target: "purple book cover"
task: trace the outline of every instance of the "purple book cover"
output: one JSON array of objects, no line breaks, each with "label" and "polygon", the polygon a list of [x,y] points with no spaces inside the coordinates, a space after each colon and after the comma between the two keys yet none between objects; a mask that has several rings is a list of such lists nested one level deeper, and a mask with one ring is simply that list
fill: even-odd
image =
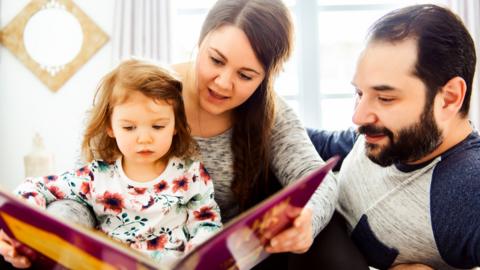
[{"label": "purple book cover", "polygon": [[[11,237],[22,243],[18,247],[19,252],[30,258],[34,269],[143,269],[159,269],[160,265],[147,257],[120,243],[108,238],[103,233],[63,221],[44,210],[30,204],[11,194],[0,190],[0,227]],[[25,248],[26,245],[37,252]]]},{"label": "purple book cover", "polygon": [[287,215],[290,207],[304,207],[325,177],[338,161],[338,156],[328,160],[326,164],[309,175],[289,185],[251,209],[247,211],[228,223],[220,232],[213,236],[194,250],[176,266],[176,270],[185,269],[209,270],[224,269],[250,269],[270,255],[264,251],[263,245],[267,243],[266,234],[275,235],[291,225],[294,220]]},{"label": "purple book cover", "polygon": [[[128,247],[108,238],[103,233],[61,220],[44,210],[30,204],[7,192],[0,190],[0,227],[11,237],[20,242],[19,251],[32,259],[35,269],[144,269],[162,269],[161,264],[152,260]],[[289,226],[294,220],[287,215],[290,207],[304,207],[314,192],[339,159],[335,157],[327,161],[325,165],[309,175],[284,188],[261,203],[237,217],[225,226],[224,229],[199,246],[178,263],[174,269],[178,270],[183,269],[213,270],[218,269],[250,269],[268,256],[263,247],[268,241],[265,234],[275,235]],[[36,251],[31,252],[25,245]]]}]

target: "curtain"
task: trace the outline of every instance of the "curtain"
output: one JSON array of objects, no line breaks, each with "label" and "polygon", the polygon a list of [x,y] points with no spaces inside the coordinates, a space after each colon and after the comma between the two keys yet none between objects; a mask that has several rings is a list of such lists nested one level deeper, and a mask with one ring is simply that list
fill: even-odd
[{"label": "curtain", "polygon": [[480,68],[479,60],[480,56],[480,1],[476,0],[448,0],[447,3],[451,10],[460,16],[468,29],[474,40],[476,48],[477,61],[476,70],[472,91],[471,103],[470,112],[470,119],[477,129],[480,129],[480,74],[479,76]]},{"label": "curtain", "polygon": [[115,2],[113,33],[112,35],[113,51],[113,61],[117,62],[123,59],[133,56],[143,58],[147,58],[156,61],[169,63],[171,55],[171,45],[172,41],[171,32],[171,0],[119,0]]}]

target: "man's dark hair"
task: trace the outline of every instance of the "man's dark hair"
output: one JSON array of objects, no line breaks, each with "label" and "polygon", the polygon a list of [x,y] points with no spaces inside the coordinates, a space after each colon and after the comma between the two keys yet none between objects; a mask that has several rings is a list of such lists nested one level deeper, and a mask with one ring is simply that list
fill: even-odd
[{"label": "man's dark hair", "polygon": [[466,117],[469,111],[473,80],[476,62],[476,56],[474,42],[460,18],[449,10],[435,5],[427,4],[410,6],[393,11],[380,18],[370,29],[370,41],[381,41],[396,42],[411,38],[417,40],[418,54],[414,72],[425,84],[427,88],[427,102],[433,102],[434,97],[449,80],[457,76],[462,77],[465,81],[467,87],[465,97],[460,111],[461,117]]}]

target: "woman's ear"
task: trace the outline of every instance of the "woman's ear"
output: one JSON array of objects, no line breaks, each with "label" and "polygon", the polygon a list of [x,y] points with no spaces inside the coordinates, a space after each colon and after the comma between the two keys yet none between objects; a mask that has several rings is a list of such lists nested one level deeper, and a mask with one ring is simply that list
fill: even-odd
[{"label": "woman's ear", "polygon": [[465,98],[467,87],[464,79],[458,76],[449,80],[442,88],[441,92],[439,92],[437,98],[439,98],[440,105],[440,118],[443,120],[449,119],[457,115],[461,108],[463,104]]}]

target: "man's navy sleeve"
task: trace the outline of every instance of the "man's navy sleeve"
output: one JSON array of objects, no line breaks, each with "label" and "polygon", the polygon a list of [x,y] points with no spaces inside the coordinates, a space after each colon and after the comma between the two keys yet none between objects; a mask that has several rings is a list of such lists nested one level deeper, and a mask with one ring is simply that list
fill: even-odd
[{"label": "man's navy sleeve", "polygon": [[329,131],[307,128],[307,132],[311,140],[322,159],[326,160],[338,154],[341,158],[339,162],[333,170],[337,172],[340,168],[343,160],[352,148],[358,136],[354,128],[349,129],[341,131]]}]

